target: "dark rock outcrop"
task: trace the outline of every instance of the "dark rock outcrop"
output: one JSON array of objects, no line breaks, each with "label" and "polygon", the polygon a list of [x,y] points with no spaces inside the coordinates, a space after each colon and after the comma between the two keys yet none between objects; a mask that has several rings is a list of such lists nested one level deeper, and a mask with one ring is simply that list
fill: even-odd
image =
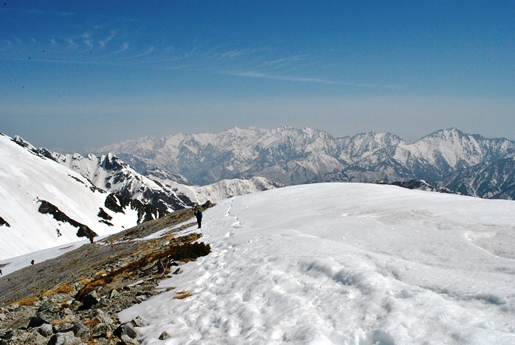
[{"label": "dark rock outcrop", "polygon": [[6,225],[4,226],[10,227],[10,224],[1,217],[0,218],[0,226]]},{"label": "dark rock outcrop", "polygon": [[77,237],[85,237],[89,238],[99,236],[87,226],[73,219],[68,216],[57,207],[51,203],[45,200],[38,200],[41,204],[38,210],[41,214],[51,214],[56,221],[68,223],[74,227],[78,227]]},{"label": "dark rock outcrop", "polygon": [[121,213],[125,213],[124,210],[130,207],[130,209],[138,211],[138,224],[165,216],[168,212],[162,209],[153,206],[148,204],[143,204],[141,201],[129,198],[119,194],[110,194],[106,197],[105,204],[104,202],[105,207],[114,212]]},{"label": "dark rock outcrop", "polygon": [[8,222],[7,224],[7,221],[1,217],[0,218],[0,226],[3,226],[4,225],[8,227],[9,229],[11,226],[11,224],[10,226]]}]

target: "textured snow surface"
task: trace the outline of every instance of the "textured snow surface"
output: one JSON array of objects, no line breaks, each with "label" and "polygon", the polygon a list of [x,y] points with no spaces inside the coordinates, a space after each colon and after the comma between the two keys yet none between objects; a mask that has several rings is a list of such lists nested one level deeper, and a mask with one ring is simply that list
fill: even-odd
[{"label": "textured snow surface", "polygon": [[[176,288],[120,312],[121,321],[127,321],[139,315],[150,322],[149,326],[138,329],[143,344],[398,344],[515,344],[515,205],[514,201],[492,200],[409,190],[393,186],[333,183],[289,187],[227,199],[204,213],[203,240],[211,245],[213,253],[183,267],[184,273],[162,282],[163,286]],[[190,298],[173,299],[181,291],[191,293]],[[162,341],[157,338],[166,330],[173,338]]]}]

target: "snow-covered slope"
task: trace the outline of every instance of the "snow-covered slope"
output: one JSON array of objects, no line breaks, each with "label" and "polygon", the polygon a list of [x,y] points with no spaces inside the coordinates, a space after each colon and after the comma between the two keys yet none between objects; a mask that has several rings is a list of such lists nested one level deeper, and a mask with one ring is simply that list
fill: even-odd
[{"label": "snow-covered slope", "polygon": [[0,258],[6,258],[40,250],[51,247],[77,241],[85,237],[107,235],[135,225],[144,220],[160,216],[160,211],[154,210],[147,212],[137,203],[100,190],[79,174],[52,160],[41,155],[40,151],[19,137],[13,139],[0,133],[0,218]]},{"label": "snow-covered slope", "polygon": [[197,203],[202,204],[209,200],[216,203],[217,202],[231,197],[244,195],[267,190],[278,188],[283,186],[273,183],[266,179],[261,177],[254,177],[248,180],[237,179],[229,180],[223,180],[210,185],[187,187],[194,192]]},{"label": "snow-covered slope", "polygon": [[[158,338],[165,330],[171,337],[163,343],[170,344],[410,344],[515,344],[515,201],[487,200],[462,196],[409,190],[393,186],[344,183],[331,183],[289,187],[228,199],[204,213],[203,240],[211,245],[213,253],[183,266],[184,273],[162,282],[163,287],[172,286],[176,288],[120,312],[121,321],[128,321],[139,315],[151,325],[138,329],[143,345],[162,344]],[[179,291],[191,294],[187,299],[173,299]]]}]

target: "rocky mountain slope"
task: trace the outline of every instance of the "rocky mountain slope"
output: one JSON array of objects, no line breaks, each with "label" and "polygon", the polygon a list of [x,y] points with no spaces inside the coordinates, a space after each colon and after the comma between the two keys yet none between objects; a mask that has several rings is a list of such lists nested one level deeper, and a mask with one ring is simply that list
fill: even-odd
[{"label": "rocky mountain slope", "polygon": [[484,198],[503,199],[515,200],[515,158],[512,157],[498,160],[491,163],[478,164],[466,169],[460,170],[444,179],[442,184],[453,190],[466,195],[470,195]]},{"label": "rocky mountain slope", "polygon": [[169,212],[209,201],[215,202],[229,197],[261,191],[279,187],[278,183],[273,183],[262,177],[254,177],[248,180],[240,179],[222,180],[209,185],[201,186],[192,185],[183,177],[171,174],[160,168],[147,171],[145,175],[137,172],[115,155],[111,153],[97,157],[91,153],[85,157],[78,154],[69,154],[65,155],[41,149],[48,156],[65,166],[79,173],[90,181],[98,188],[149,204]]},{"label": "rocky mountain slope", "polygon": [[97,157],[96,155],[90,154],[84,157],[79,154],[69,154],[65,155],[53,152],[48,154],[59,163],[79,173],[90,181],[97,187],[110,192],[117,193],[130,198],[139,200],[170,212],[193,205],[194,201],[180,190],[180,185],[173,181],[167,184],[158,183],[151,179],[135,171],[127,164],[111,153]]},{"label": "rocky mountain slope", "polygon": [[0,255],[0,259],[11,257],[87,238],[112,234],[141,223],[147,220],[159,218],[168,212],[119,195],[106,192],[98,188],[87,179],[75,172],[42,155],[37,149],[19,137],[13,138],[0,134],[0,201]]},{"label": "rocky mountain slope", "polygon": [[[106,146],[93,151],[99,154],[113,152],[133,166],[135,170],[144,174],[155,169],[163,169],[198,184],[206,184],[225,179],[259,176],[284,185],[326,181],[370,182],[381,181],[388,183],[411,180],[424,180],[434,185],[447,186],[440,184],[447,176],[479,164],[492,164],[498,161],[515,156],[515,142],[507,139],[490,139],[477,135],[466,134],[454,128],[435,132],[413,142],[407,142],[392,134],[369,132],[350,137],[334,138],[324,131],[306,128],[301,130],[288,127],[280,127],[272,130],[254,128],[244,129],[236,128],[215,134],[207,133],[186,135],[179,134],[161,138],[147,137]],[[503,181],[499,181],[492,186],[495,191],[503,186]],[[491,191],[482,195],[499,194]]]},{"label": "rocky mountain slope", "polygon": [[[23,344],[45,345],[50,344],[106,344],[131,345],[138,344],[136,326],[144,326],[144,320],[138,318],[132,323],[121,324],[116,313],[164,291],[158,287],[159,281],[181,273],[186,269],[183,265],[190,260],[209,254],[210,246],[198,241],[202,234],[191,232],[196,223],[191,220],[193,211],[186,209],[118,233],[93,244],[87,244],[56,258],[37,263],[0,278],[0,344],[18,345]],[[189,297],[182,291],[176,291],[176,299]],[[205,207],[213,206],[206,203]]]}]

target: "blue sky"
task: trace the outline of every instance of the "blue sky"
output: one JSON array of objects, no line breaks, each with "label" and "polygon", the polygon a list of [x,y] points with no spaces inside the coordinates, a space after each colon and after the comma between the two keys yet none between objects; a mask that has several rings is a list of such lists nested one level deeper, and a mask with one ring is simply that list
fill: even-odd
[{"label": "blue sky", "polygon": [[391,132],[411,141],[438,129],[456,127],[466,132],[515,139],[515,1],[235,1],[7,1],[0,4],[0,132],[20,135],[37,146],[71,151],[149,135],[158,137],[178,133],[216,132],[235,127],[311,127],[325,130],[336,137],[368,131]]}]

